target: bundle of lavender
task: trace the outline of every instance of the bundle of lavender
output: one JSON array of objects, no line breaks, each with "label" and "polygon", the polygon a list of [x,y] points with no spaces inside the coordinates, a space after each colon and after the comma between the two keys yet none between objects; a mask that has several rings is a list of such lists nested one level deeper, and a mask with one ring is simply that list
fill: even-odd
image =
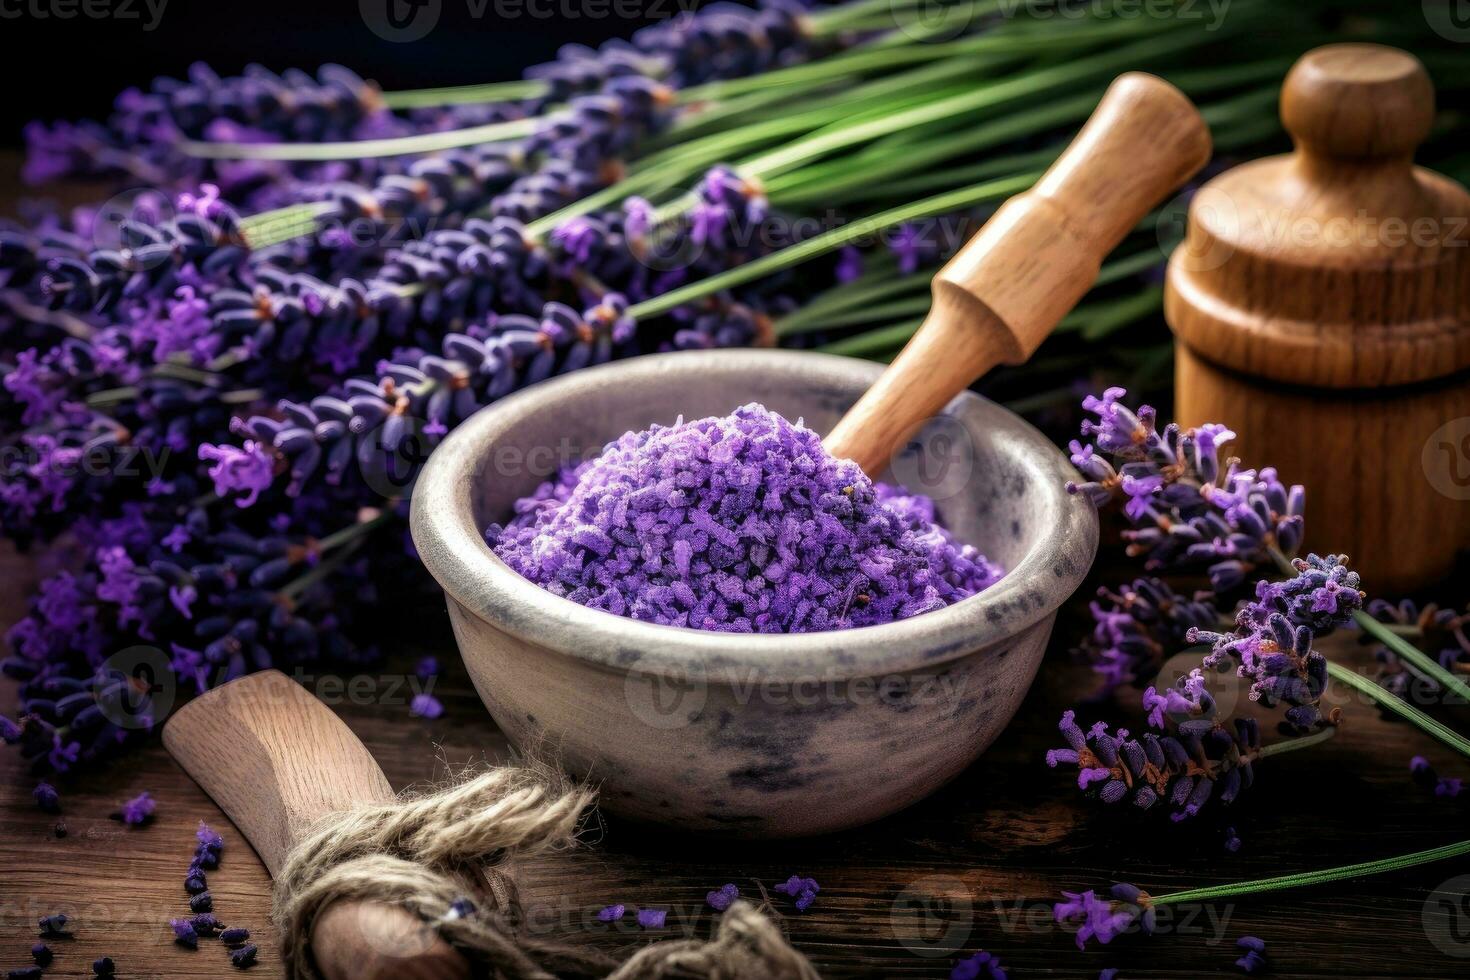
[{"label": "bundle of lavender", "polygon": [[[375,652],[354,642],[384,576],[423,580],[404,548],[403,519],[419,466],[448,431],[477,409],[527,385],[615,358],[656,350],[789,343],[887,357],[913,328],[930,272],[989,210],[1036,179],[1115,74],[1137,68],[1164,74],[1200,102],[1224,150],[1250,152],[1276,137],[1274,85],[1297,54],[1322,40],[1333,4],[1299,4],[1288,14],[1259,0],[1237,0],[1224,23],[1206,31],[1189,3],[1159,17],[1057,16],[1045,6],[962,0],[936,10],[900,0],[861,0],[815,9],[780,0],[755,8],[718,4],[593,50],[571,49],[519,82],[386,94],[343,69],[225,78],[204,69],[121,96],[106,122],[32,128],[29,173],[35,179],[87,175],[151,184],[101,207],[0,229],[0,445],[0,530],[20,547],[45,548],[55,566],[10,634],[4,673],[21,685],[21,715],[0,725],[40,775],[83,767],[149,733],[162,720],[117,657],[143,646],[157,651],[183,691],[200,691],[263,667],[362,661]],[[1145,234],[1104,272],[1101,298],[1071,323],[1063,342],[1087,344],[1148,316],[1158,304],[1147,277],[1164,259]],[[1267,9],[1275,32],[1259,33]]]}]

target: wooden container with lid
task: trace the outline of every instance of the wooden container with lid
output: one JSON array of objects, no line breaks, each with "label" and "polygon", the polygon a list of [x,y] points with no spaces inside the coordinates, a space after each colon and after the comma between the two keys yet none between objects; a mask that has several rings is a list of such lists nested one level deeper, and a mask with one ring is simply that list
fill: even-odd
[{"label": "wooden container with lid", "polygon": [[1169,264],[1165,310],[1177,342],[1176,395],[1180,423],[1224,422],[1238,434],[1235,451],[1247,465],[1275,465],[1286,482],[1304,484],[1308,490],[1307,549],[1348,554],[1370,590],[1386,595],[1426,585],[1449,572],[1459,549],[1470,547],[1470,193],[1454,181],[1413,165],[1413,152],[1428,134],[1434,115],[1434,90],[1422,63],[1404,51],[1375,45],[1343,43],[1314,50],[1298,61],[1285,82],[1280,112],[1297,150],[1234,168],[1203,187],[1191,203],[1188,235]]}]

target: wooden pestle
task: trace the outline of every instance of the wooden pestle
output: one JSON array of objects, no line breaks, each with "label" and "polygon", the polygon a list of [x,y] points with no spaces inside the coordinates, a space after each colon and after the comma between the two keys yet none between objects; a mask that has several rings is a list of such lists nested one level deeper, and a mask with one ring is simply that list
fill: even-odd
[{"label": "wooden pestle", "polygon": [[931,309],[923,324],[892,364],[826,437],[823,445],[833,456],[852,459],[876,478],[913,433],[992,366],[1023,363],[1095,283],[1102,261],[1155,205],[1204,166],[1213,148],[1206,124],[1189,99],[1167,82],[1144,73],[1128,73],[1115,80],[1077,138],[1032,189],[1009,200],[933,279]]},{"label": "wooden pestle", "polygon": [[[197,697],[174,714],[164,727],[163,738],[169,753],[215,801],[249,841],[273,876],[277,874],[288,851],[307,828],[326,814],[362,805],[392,802],[395,796],[384,774],[361,741],[325,705],[279,671],[267,670],[232,681]],[[310,942],[317,968],[329,980],[464,980],[470,976],[470,964],[428,925],[406,909],[383,903],[340,901],[329,906],[314,923]]]}]

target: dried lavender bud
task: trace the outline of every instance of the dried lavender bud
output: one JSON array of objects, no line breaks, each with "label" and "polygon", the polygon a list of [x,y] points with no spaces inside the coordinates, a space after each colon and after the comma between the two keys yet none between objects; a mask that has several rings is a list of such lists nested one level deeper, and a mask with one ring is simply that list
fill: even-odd
[{"label": "dried lavender bud", "polygon": [[795,900],[795,906],[798,911],[804,911],[811,906],[820,890],[820,886],[814,878],[791,875],[787,881],[773,886],[773,890],[792,896]]},{"label": "dried lavender bud", "polygon": [[221,924],[211,912],[204,912],[194,916],[189,920],[190,924],[200,936],[212,936],[221,929]]},{"label": "dried lavender bud", "polygon": [[717,911],[725,911],[740,895],[738,887],[732,883],[728,883],[715,890],[708,892],[706,896],[707,904]]},{"label": "dried lavender bud", "polygon": [[66,926],[69,920],[67,915],[63,913],[57,913],[39,919],[39,927],[40,935],[44,938],[64,937],[71,935],[66,930]]},{"label": "dried lavender bud", "polygon": [[1459,777],[1441,777],[1427,759],[1421,756],[1414,756],[1410,762],[1410,771],[1415,782],[1423,788],[1433,792],[1435,796],[1444,799],[1450,799],[1458,797],[1464,789],[1464,781]]},{"label": "dried lavender bud", "polygon": [[636,918],[640,927],[646,929],[661,929],[665,927],[667,914],[666,910],[647,908],[640,908],[637,912]]},{"label": "dried lavender bud", "polygon": [[7,973],[8,980],[40,980],[44,975],[43,970],[38,965],[10,970]]},{"label": "dried lavender bud", "polygon": [[33,796],[38,807],[44,811],[54,813],[60,810],[60,797],[55,787],[46,782],[39,782],[33,790]]},{"label": "dried lavender bud", "polygon": [[1118,589],[1098,588],[1098,599],[1089,605],[1095,628],[1089,640],[1082,646],[1083,653],[1108,690],[1127,684],[1141,684],[1153,678],[1165,660],[1186,646],[1190,628],[1209,629],[1219,623],[1219,613],[1209,592],[1197,592],[1192,599],[1176,593],[1165,581],[1147,576]]},{"label": "dried lavender bud", "polygon": [[208,887],[206,876],[202,870],[192,867],[184,882],[185,889],[191,896],[205,892]]},{"label": "dried lavender bud", "polygon": [[233,966],[240,969],[246,969],[254,965],[257,961],[258,949],[255,944],[248,944],[230,952],[230,959]]},{"label": "dried lavender bud", "polygon": [[93,961],[92,966],[92,971],[94,975],[100,978],[109,978],[115,975],[116,970],[114,962],[112,958],[104,956]]},{"label": "dried lavender bud", "polygon": [[236,927],[223,930],[220,934],[220,939],[223,944],[227,946],[234,946],[241,945],[249,940],[250,936],[248,929]]},{"label": "dried lavender bud", "polygon": [[191,896],[189,900],[189,906],[191,910],[196,913],[207,913],[212,911],[212,897],[209,891],[205,891]]},{"label": "dried lavender bud", "polygon": [[973,547],[960,544],[935,523],[932,503],[871,482],[852,461],[828,457],[815,433],[753,404],[725,418],[710,418],[624,435],[589,462],[564,468],[559,477],[516,505],[517,516],[506,526],[487,529],[486,538],[511,568],[549,591],[592,608],[655,623],[729,632],[806,632],[864,626],[907,618],[950,605],[993,584],[1002,574]]},{"label": "dried lavender bud", "polygon": [[438,699],[425,692],[420,692],[411,699],[409,710],[411,716],[433,720],[442,716],[444,712],[444,707]]},{"label": "dried lavender bud", "polygon": [[38,942],[31,947],[31,953],[35,961],[38,966],[44,967],[50,964],[54,957],[54,953],[46,944]]},{"label": "dried lavender bud", "polygon": [[624,916],[627,907],[621,903],[605,906],[597,914],[597,919],[602,922],[611,922],[621,920]]},{"label": "dried lavender bud", "polygon": [[955,964],[950,973],[950,980],[1008,980],[1008,975],[1001,965],[1000,959],[987,951],[981,950]]},{"label": "dried lavender bud", "polygon": [[200,868],[212,869],[218,867],[224,846],[223,838],[206,824],[202,820],[196,832],[197,846],[193,863]]},{"label": "dried lavender bud", "polygon": [[156,803],[148,792],[144,791],[137,796],[123,803],[118,812],[113,817],[130,827],[142,826],[152,820],[156,807]]},{"label": "dried lavender bud", "polygon": [[1066,900],[1053,906],[1054,920],[1059,924],[1077,924],[1076,943],[1079,949],[1085,949],[1087,942],[1095,938],[1099,944],[1105,944],[1130,929],[1136,922],[1145,933],[1153,932],[1155,915],[1149,896],[1133,885],[1124,883],[1112,886],[1110,899],[1104,899],[1091,890],[1080,893],[1063,893]]},{"label": "dried lavender bud", "polygon": [[1266,943],[1258,938],[1251,936],[1244,936],[1237,940],[1236,946],[1244,952],[1235,962],[1236,966],[1247,974],[1254,974],[1264,971],[1268,966],[1265,956]]},{"label": "dried lavender bud", "polygon": [[1231,853],[1238,853],[1242,846],[1242,840],[1238,835],[1234,827],[1226,827],[1224,833],[1224,849]]},{"label": "dried lavender bud", "polygon": [[197,931],[188,919],[172,919],[169,924],[174,933],[176,943],[190,949],[197,949],[199,937]]}]

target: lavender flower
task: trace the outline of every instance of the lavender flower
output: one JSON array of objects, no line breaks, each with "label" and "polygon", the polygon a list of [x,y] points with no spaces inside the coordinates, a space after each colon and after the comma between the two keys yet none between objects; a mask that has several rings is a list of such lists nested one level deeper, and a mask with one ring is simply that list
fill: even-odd
[{"label": "lavender flower", "polygon": [[249,940],[250,936],[249,930],[241,927],[234,927],[222,931],[219,937],[222,943],[227,946],[235,946],[242,945]]},{"label": "lavender flower", "polygon": [[812,905],[816,896],[820,891],[820,886],[814,878],[792,875],[787,881],[773,886],[773,890],[789,895],[795,899],[795,905],[798,911],[804,911]]},{"label": "lavender flower", "polygon": [[195,913],[208,913],[212,911],[212,894],[208,891],[204,891],[190,896],[188,903],[191,911]]},{"label": "lavender flower", "polygon": [[1427,759],[1421,756],[1414,756],[1410,762],[1410,772],[1416,783],[1422,787],[1433,792],[1436,797],[1446,799],[1458,797],[1464,789],[1464,781],[1459,777],[1441,777]]},{"label": "lavender flower", "polygon": [[1152,679],[1166,659],[1186,646],[1188,633],[1191,628],[1210,628],[1219,622],[1219,614],[1210,593],[1200,591],[1191,599],[1178,594],[1166,583],[1155,577],[1145,577],[1117,590],[1098,588],[1098,599],[1090,605],[1094,628],[1091,639],[1081,647],[1083,654],[1109,690],[1131,683],[1142,683]]},{"label": "lavender flower", "polygon": [[738,887],[732,883],[726,883],[718,889],[708,892],[706,896],[707,904],[717,911],[725,911],[740,895]]},{"label": "lavender flower", "polygon": [[1053,905],[1054,920],[1061,925],[1077,925],[1076,944],[1079,949],[1085,949],[1088,942],[1095,939],[1099,944],[1107,944],[1137,924],[1144,933],[1151,933],[1155,926],[1155,914],[1150,897],[1132,884],[1121,883],[1113,886],[1109,898],[1101,897],[1091,890],[1079,893],[1064,892],[1064,901]]},{"label": "lavender flower", "polygon": [[1247,974],[1254,974],[1264,971],[1267,967],[1265,956],[1266,942],[1254,936],[1242,936],[1236,943],[1237,948],[1242,950],[1243,954],[1235,961],[1235,965]]},{"label": "lavender flower", "polygon": [[148,792],[144,791],[137,796],[123,803],[116,815],[125,825],[135,827],[150,822],[153,818],[156,807],[156,803]]},{"label": "lavender flower", "polygon": [[442,716],[445,709],[439,700],[426,692],[422,692],[413,696],[410,703],[410,714],[415,717],[433,720]]},{"label": "lavender flower", "polygon": [[1188,719],[1178,724],[1176,735],[1159,735],[1150,732],[1137,739],[1122,730],[1113,735],[1102,722],[1084,734],[1071,711],[1065,712],[1059,726],[1068,747],[1047,751],[1048,766],[1077,766],[1077,787],[1111,805],[1127,800],[1140,809],[1149,809],[1162,802],[1173,808],[1170,818],[1177,822],[1193,817],[1213,798],[1226,805],[1253,784],[1253,764],[1260,752],[1259,729],[1252,719],[1236,718],[1229,726],[1214,716],[1212,702],[1193,702]]},{"label": "lavender flower", "polygon": [[44,781],[37,784],[33,791],[33,795],[38,807],[44,811],[52,813],[59,812],[60,808],[60,797],[55,787]]},{"label": "lavender flower", "polygon": [[603,908],[597,913],[597,919],[602,922],[612,922],[620,920],[624,917],[626,910],[626,906],[620,902]]},{"label": "lavender flower", "polygon": [[999,980],[1008,980],[1008,975],[1002,967],[999,958],[986,951],[981,950],[955,964],[950,973],[951,980]]},{"label": "lavender flower", "polygon": [[667,914],[666,910],[647,908],[640,908],[637,913],[637,921],[640,927],[646,929],[661,929],[665,927]]},{"label": "lavender flower", "polygon": [[247,969],[257,963],[258,951],[257,945],[247,944],[237,949],[231,950],[229,955],[232,965],[239,969]]},{"label": "lavender flower", "polygon": [[190,924],[199,936],[212,936],[220,930],[221,924],[215,916],[209,912],[193,915],[189,920]]},{"label": "lavender flower", "polygon": [[56,913],[39,919],[39,931],[42,938],[57,938],[69,936],[66,927],[69,920],[67,915],[63,913]]}]

